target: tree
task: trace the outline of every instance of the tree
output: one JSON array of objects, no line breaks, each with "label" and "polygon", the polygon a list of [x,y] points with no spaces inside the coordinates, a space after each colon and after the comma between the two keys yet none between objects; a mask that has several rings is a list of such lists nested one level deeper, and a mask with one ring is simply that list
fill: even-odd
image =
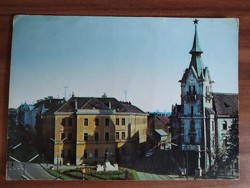
[{"label": "tree", "polygon": [[225,150],[221,150],[220,152],[216,154],[215,160],[215,164],[213,165],[208,173],[211,176],[215,176],[215,177],[222,172],[230,172],[230,168],[232,170],[232,174],[233,176],[234,167],[231,165],[236,164],[237,164],[238,167],[239,146],[239,119],[238,110],[237,110],[231,115],[232,119],[232,123],[231,127],[228,132],[227,143],[226,148]]},{"label": "tree", "polygon": [[229,131],[228,144],[227,148],[228,154],[228,159],[230,162],[235,161],[238,159],[239,153],[239,126],[238,111],[236,111],[232,114],[232,118],[233,118],[231,127]]}]

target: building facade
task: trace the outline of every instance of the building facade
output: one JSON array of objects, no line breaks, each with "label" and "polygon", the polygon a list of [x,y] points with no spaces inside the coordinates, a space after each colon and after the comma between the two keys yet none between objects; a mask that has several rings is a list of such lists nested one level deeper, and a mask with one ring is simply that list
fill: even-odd
[{"label": "building facade", "polygon": [[[238,108],[238,94],[221,93],[214,93],[212,85],[214,83],[210,76],[208,67],[204,66],[201,56],[203,52],[199,44],[197,28],[198,20],[194,20],[195,27],[195,31],[193,45],[190,52],[191,56],[191,60],[189,66],[185,71],[181,80],[179,81],[181,85],[181,104],[177,104],[172,107],[172,114],[171,118],[172,128],[172,138],[174,143],[189,156],[188,162],[190,167],[190,172],[193,173],[195,169],[202,168],[204,174],[207,172],[215,162],[216,156],[223,148],[223,141],[229,136],[227,133],[233,120],[232,115]],[[197,157],[201,155],[200,161]],[[198,153],[199,147],[201,151]],[[226,130],[222,128],[226,128]]]},{"label": "building facade", "polygon": [[132,162],[137,156],[144,152],[144,146],[146,142],[147,114],[132,104],[127,102],[121,102],[113,98],[109,98],[105,96],[101,98],[87,97],[76,97],[72,96],[60,109],[55,112],[55,133],[54,156],[54,164],[72,163],[77,165],[103,163],[106,152],[110,156],[108,157],[111,162],[124,163]]}]

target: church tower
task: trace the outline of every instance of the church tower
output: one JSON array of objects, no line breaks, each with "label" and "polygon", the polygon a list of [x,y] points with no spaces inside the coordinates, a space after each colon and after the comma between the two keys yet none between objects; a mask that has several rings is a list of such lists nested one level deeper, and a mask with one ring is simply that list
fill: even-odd
[{"label": "church tower", "polygon": [[[189,151],[197,151],[198,145],[203,151],[207,149],[207,123],[206,118],[207,112],[211,112],[213,107],[212,98],[212,85],[213,81],[211,80],[208,68],[204,66],[201,56],[203,52],[200,46],[199,42],[197,29],[198,21],[197,19],[194,20],[195,30],[193,44],[191,51],[189,52],[191,55],[191,61],[188,68],[185,71],[182,78],[179,82],[181,83],[181,109],[179,117],[180,119],[180,126],[183,137],[181,145],[182,145],[182,150]],[[204,165],[205,161],[202,162]]]}]

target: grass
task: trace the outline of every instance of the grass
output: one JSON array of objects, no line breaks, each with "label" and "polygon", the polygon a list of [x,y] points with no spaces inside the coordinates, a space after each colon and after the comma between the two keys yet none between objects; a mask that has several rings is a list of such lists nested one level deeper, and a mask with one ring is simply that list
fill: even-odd
[{"label": "grass", "polygon": [[133,178],[131,179],[136,180],[140,180],[140,179],[136,171],[132,169],[130,169],[128,170],[130,174],[131,174]]},{"label": "grass", "polygon": [[70,177],[70,176],[63,174],[63,171],[59,172],[61,171],[53,170],[47,170],[51,175],[56,177],[60,177],[60,179],[65,180],[77,180],[77,178]]}]

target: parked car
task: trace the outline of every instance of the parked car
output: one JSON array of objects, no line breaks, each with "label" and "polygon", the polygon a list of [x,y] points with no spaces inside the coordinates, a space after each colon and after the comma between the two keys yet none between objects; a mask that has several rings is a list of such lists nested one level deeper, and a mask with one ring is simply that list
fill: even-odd
[{"label": "parked car", "polygon": [[149,157],[153,155],[153,152],[151,151],[147,152],[146,151],[145,157]]}]

